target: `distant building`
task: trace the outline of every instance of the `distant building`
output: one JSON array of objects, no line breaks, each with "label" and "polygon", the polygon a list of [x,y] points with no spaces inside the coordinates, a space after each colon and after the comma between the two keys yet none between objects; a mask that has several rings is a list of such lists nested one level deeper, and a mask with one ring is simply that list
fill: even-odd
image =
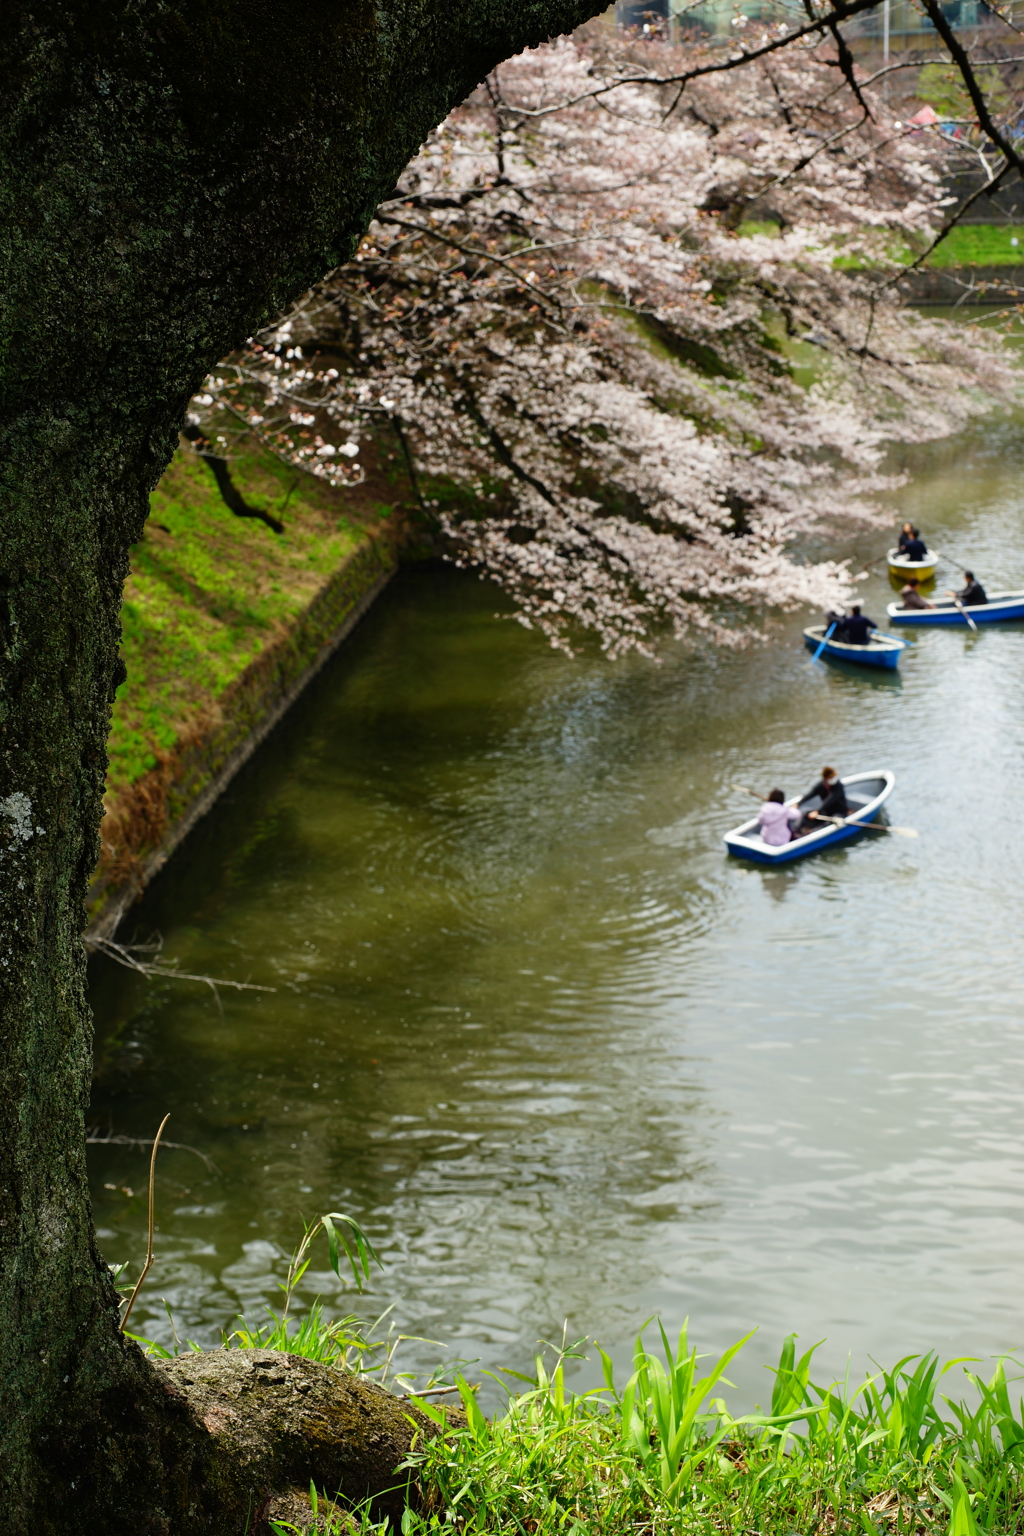
[{"label": "distant building", "polygon": [[[623,29],[641,30],[646,26],[660,33],[693,30],[705,36],[726,38],[751,23],[805,22],[806,10],[791,0],[700,0],[696,5],[690,0],[615,0],[616,24]],[[894,46],[913,46],[912,41],[934,32],[933,23],[912,0],[889,0],[889,36]],[[990,25],[998,19],[984,0],[943,0],[942,9],[954,30],[971,30]],[[845,24],[843,30],[850,38],[882,38],[883,28],[883,3]]]}]

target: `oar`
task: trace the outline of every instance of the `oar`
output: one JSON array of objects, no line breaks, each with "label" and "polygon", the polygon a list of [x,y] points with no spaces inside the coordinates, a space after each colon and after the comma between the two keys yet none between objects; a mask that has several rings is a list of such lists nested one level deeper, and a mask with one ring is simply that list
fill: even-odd
[{"label": "oar", "polygon": [[869,637],[868,646],[879,641],[886,641],[892,643],[898,643],[904,645],[910,645],[915,643],[904,638],[893,634],[876,629]]},{"label": "oar", "polygon": [[965,608],[958,597],[954,596],[953,600],[956,607],[963,615],[968,625],[974,633],[978,633],[977,625],[967,612]]},{"label": "oar", "polygon": [[829,638],[837,626],[837,622],[835,620],[827,629],[818,648],[811,658],[811,664],[817,662]]},{"label": "oar", "polygon": [[[953,598],[954,605],[963,615],[968,625],[973,632],[977,633],[979,632],[976,624],[955,594],[950,594]],[[933,548],[932,552],[938,555],[940,559],[948,560],[950,564],[958,565],[960,562],[955,562],[938,550]]]},{"label": "oar", "polygon": [[880,562],[888,558],[888,551],[886,553],[867,563],[862,566],[855,575],[858,575],[863,572],[867,571],[872,568]]},{"label": "oar", "polygon": [[731,782],[730,787],[735,790],[746,794],[760,801],[766,801],[766,797],[744,786]]},{"label": "oar", "polygon": [[[950,592],[949,594],[952,598],[955,606],[963,615],[968,625],[973,632],[978,633],[977,625],[968,613],[959,599],[955,594]],[[940,552],[932,550],[943,559],[949,559]],[[957,562],[950,561],[951,565]]]},{"label": "oar", "polygon": [[861,829],[895,834],[910,838],[918,838],[919,834],[916,830],[906,827],[896,827],[883,825],[875,823],[866,823],[853,818],[845,818],[829,816],[824,816],[817,812],[808,812],[809,819],[834,822],[836,825],[854,827]]}]

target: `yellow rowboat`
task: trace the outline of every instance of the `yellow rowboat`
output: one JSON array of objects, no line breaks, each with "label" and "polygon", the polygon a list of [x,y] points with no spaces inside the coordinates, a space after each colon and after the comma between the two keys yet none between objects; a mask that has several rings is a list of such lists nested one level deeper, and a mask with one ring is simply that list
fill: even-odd
[{"label": "yellow rowboat", "polygon": [[897,547],[889,550],[887,556],[890,575],[896,578],[901,578],[904,582],[912,575],[921,583],[934,580],[937,566],[937,557],[930,552],[924,561],[914,561],[904,558]]}]

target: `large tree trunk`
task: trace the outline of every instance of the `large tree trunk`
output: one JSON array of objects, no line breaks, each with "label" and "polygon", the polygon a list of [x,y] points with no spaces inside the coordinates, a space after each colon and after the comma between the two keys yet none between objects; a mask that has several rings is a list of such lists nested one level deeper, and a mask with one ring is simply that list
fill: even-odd
[{"label": "large tree trunk", "polygon": [[90,1072],[90,1025],[83,992],[82,899],[96,853],[110,701],[119,678],[118,613],[129,545],[141,535],[149,492],[170,457],[187,402],[210,366],[308,284],[350,256],[377,203],[429,129],[500,59],[603,8],[599,0],[58,0],[5,0],[0,28],[0,1008],[0,1527],[11,1532],[241,1532],[255,1513],[253,1487],[274,1477],[272,1457],[250,1474],[247,1510],[208,1421],[118,1333],[114,1286],[95,1246],[86,1181],[83,1119]]}]

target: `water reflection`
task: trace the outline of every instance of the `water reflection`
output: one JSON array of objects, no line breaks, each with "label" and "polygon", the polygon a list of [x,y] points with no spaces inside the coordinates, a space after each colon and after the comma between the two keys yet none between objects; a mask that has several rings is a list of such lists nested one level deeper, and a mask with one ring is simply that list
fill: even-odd
[{"label": "water reflection", "polygon": [[[897,677],[808,664],[797,616],[765,648],[735,657],[670,650],[664,666],[556,658],[516,625],[494,621],[495,594],[450,572],[402,576],[175,861],[133,919],[141,934],[158,927],[185,968],[276,985],[276,994],[225,996],[223,1021],[208,990],[94,969],[100,1048],[93,1120],[122,1134],[148,1135],[169,1108],[172,1138],[211,1157],[215,1174],[186,1150],[165,1154],[157,1267],[135,1314],[142,1330],[167,1339],[166,1296],[182,1335],[213,1341],[235,1312],[273,1299],[278,1249],[295,1245],[302,1213],[348,1208],[367,1223],[388,1264],[363,1313],[391,1304],[403,1330],[447,1341],[454,1353],[521,1368],[539,1336],[590,1330],[624,1360],[633,1329],[656,1309],[675,1325],[689,1312],[701,1343],[723,1345],[757,1322],[763,1328],[738,1379],[748,1393],[785,1331],[830,1338],[828,1363],[931,1346],[975,1353],[1018,1343],[1024,1159],[1020,1117],[1024,1062],[1016,905],[1022,826],[999,812],[1022,792],[1021,630],[922,632]],[[1024,586],[1019,425],[997,423],[990,434],[907,453],[915,477],[900,506],[991,586]],[[879,835],[783,871],[746,868],[724,858],[720,835],[748,813],[732,782],[804,791],[827,760],[848,772],[886,765],[898,774],[891,819],[920,828],[918,843]],[[91,1149],[97,1219],[107,1256],[137,1262],[144,1250],[143,1155],[115,1146]],[[890,590],[884,572],[863,587],[865,611],[879,615]],[[307,1294],[337,1292],[324,1268],[308,1276]],[[867,538],[853,550],[856,564],[878,551]]]}]

